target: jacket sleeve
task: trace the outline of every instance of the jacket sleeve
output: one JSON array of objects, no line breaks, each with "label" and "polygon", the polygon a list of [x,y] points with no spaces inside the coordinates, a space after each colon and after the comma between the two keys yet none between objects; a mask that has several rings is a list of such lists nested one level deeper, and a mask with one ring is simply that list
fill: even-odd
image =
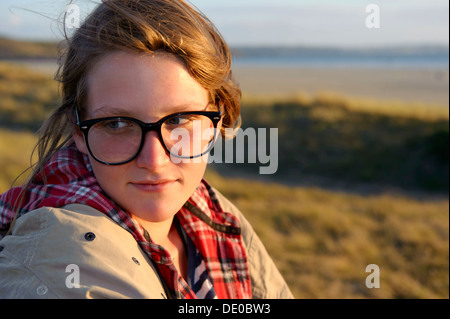
[{"label": "jacket sleeve", "polygon": [[227,199],[217,190],[213,189],[224,211],[234,214],[241,221],[241,228],[244,244],[247,250],[252,287],[253,299],[292,299],[294,298],[286,282],[277,268],[260,239],[250,224],[241,212]]},{"label": "jacket sleeve", "polygon": [[0,299],[55,299],[59,297],[47,284],[44,279],[42,280],[31,270],[5,254],[0,254]]},{"label": "jacket sleeve", "polygon": [[68,299],[164,299],[164,289],[151,262],[138,245],[132,235],[101,213],[90,207],[81,205],[71,205],[61,209],[43,208],[30,212],[18,219],[11,234],[0,240],[0,298],[5,299],[23,298],[28,299],[53,299],[57,298]]}]

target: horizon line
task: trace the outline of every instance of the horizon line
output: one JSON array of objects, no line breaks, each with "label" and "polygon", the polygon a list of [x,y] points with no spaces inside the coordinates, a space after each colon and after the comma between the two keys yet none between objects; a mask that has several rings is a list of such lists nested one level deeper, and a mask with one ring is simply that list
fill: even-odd
[{"label": "horizon line", "polygon": [[[368,44],[370,43],[350,44],[345,44],[341,45],[330,43],[317,44],[307,43],[259,43],[261,44],[253,43],[249,44],[235,43],[234,44],[229,42],[228,44],[231,49],[274,49],[278,48],[289,49],[299,49],[303,48],[314,49],[329,49],[352,50],[359,50],[382,49],[405,48],[450,48],[450,43],[426,42],[425,41],[421,43],[406,43],[408,42],[394,44],[390,43]],[[22,42],[32,43],[53,44],[57,44],[64,40],[63,38],[59,39],[34,39],[18,37],[2,34],[0,34],[0,39]]]}]

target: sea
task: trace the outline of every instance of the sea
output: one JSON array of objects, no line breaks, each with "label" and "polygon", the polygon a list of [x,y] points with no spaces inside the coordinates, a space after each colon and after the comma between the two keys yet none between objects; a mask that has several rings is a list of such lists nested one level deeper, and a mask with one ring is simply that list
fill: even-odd
[{"label": "sea", "polygon": [[[232,47],[233,67],[254,67],[301,68],[309,67],[314,68],[389,68],[412,69],[428,69],[445,71],[449,69],[449,47],[441,46],[431,46],[427,47],[397,47],[366,49],[313,48],[309,47]],[[10,60],[9,61],[21,63],[38,70],[55,73],[57,69],[57,59],[24,59]]]},{"label": "sea", "polygon": [[273,67],[288,67],[341,68],[388,68],[439,69],[441,70],[449,68],[449,48],[442,46],[432,46],[422,47],[397,47],[366,49],[311,48],[309,47],[287,47],[281,48],[269,47],[265,48],[259,47],[252,48],[246,47],[237,47],[232,49],[233,59],[234,66]]}]

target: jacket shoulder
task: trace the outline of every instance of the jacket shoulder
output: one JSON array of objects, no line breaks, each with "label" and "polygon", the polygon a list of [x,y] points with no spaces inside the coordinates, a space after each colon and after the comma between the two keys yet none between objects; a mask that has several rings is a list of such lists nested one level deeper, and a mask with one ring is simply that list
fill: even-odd
[{"label": "jacket shoulder", "polygon": [[50,208],[42,208],[28,213],[17,220],[11,234],[0,241],[0,297],[7,298],[162,298],[164,290],[152,264],[130,233],[125,230],[104,214],[90,207],[82,205],[70,205],[60,209]]}]

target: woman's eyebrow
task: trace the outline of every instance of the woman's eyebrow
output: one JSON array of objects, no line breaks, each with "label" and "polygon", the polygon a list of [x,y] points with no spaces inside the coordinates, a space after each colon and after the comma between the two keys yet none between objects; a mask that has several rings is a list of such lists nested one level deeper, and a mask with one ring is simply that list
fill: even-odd
[{"label": "woman's eyebrow", "polygon": [[130,109],[117,107],[113,107],[106,105],[101,107],[97,108],[91,112],[92,117],[96,118],[109,116],[107,117],[118,116],[133,117],[134,113],[130,112]]},{"label": "woman's eyebrow", "polygon": [[166,115],[170,114],[186,112],[195,111],[202,111],[207,110],[210,104],[205,105],[200,103],[187,103],[185,104],[179,105],[168,108],[167,107],[167,111],[168,111]]},{"label": "woman's eyebrow", "polygon": [[[107,105],[94,109],[91,114],[93,118],[108,117],[120,116],[127,117],[132,117],[136,118],[140,115],[133,111],[133,109],[122,107],[115,107]],[[198,103],[187,103],[184,104],[168,107],[164,109],[163,108],[164,112],[155,115],[155,118],[161,118],[168,115],[178,113],[193,111],[203,111],[207,110],[211,107],[211,103],[205,105]]]}]

